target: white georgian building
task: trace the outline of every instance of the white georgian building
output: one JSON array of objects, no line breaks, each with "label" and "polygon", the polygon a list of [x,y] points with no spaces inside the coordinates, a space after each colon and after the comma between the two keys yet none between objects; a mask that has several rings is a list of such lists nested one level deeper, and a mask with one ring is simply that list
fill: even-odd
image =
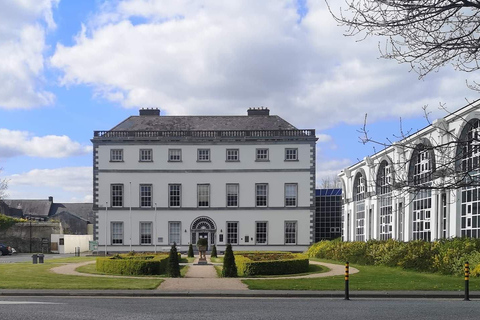
[{"label": "white georgian building", "polygon": [[195,244],[199,238],[207,238],[221,250],[230,242],[236,250],[284,250],[303,251],[312,243],[315,187],[315,131],[296,128],[278,116],[269,115],[269,109],[255,108],[248,110],[248,116],[161,116],[159,109],[142,109],[139,116],[131,116],[109,131],[95,131],[92,141],[94,148],[94,208],[96,215],[95,237],[99,244],[99,250],[118,251],[158,251],[166,249],[175,242],[184,252],[190,243]]},{"label": "white georgian building", "polygon": [[[473,177],[479,176],[479,164],[480,150],[478,136],[480,129],[480,103],[477,101],[441,119],[434,121],[431,125],[350,167],[343,170],[339,175],[343,183],[344,197],[343,222],[343,240],[348,241],[365,241],[371,239],[394,239],[405,241],[420,239],[430,241],[443,238],[458,237],[480,237],[480,188],[472,186],[449,190],[442,190],[436,187],[452,182],[455,178],[458,182],[465,177],[465,173]],[[443,144],[443,148],[435,147]]]}]

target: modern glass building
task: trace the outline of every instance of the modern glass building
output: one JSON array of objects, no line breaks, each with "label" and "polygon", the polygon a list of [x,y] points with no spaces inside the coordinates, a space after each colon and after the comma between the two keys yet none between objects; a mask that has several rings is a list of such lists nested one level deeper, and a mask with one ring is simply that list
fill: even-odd
[{"label": "modern glass building", "polygon": [[316,189],[315,204],[315,234],[314,241],[317,242],[323,240],[330,240],[341,237],[342,216],[341,218],[342,210],[342,189]]}]

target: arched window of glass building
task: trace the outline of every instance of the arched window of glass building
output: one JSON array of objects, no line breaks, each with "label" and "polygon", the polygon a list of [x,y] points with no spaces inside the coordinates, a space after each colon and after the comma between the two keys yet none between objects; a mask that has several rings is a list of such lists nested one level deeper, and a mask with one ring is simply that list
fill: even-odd
[{"label": "arched window of glass building", "polygon": [[391,191],[392,175],[391,166],[387,160],[383,160],[380,165],[377,174],[377,193],[379,202],[380,218],[379,224],[380,230],[380,239],[383,240],[392,239],[392,195]]},{"label": "arched window of glass building", "polygon": [[432,208],[431,189],[427,188],[432,185],[432,173],[434,170],[434,156],[433,149],[428,147],[431,145],[425,139],[425,143],[418,144],[413,152],[410,162],[409,175],[409,179],[410,185],[414,191],[412,191],[413,200],[412,221],[413,240],[420,240],[431,241],[431,222]]},{"label": "arched window of glass building", "polygon": [[360,172],[356,174],[354,182],[354,188],[355,214],[355,241],[365,241],[365,199],[366,185],[365,176]]},{"label": "arched window of glass building", "polygon": [[[466,183],[480,179],[480,167],[479,163],[480,153],[480,119],[472,119],[466,123],[462,131],[460,138],[459,150],[458,151],[460,160],[457,164],[457,170],[465,174],[468,173],[465,178]],[[461,197],[461,236],[464,237],[480,238],[480,187],[473,186],[464,187],[460,189]]]}]

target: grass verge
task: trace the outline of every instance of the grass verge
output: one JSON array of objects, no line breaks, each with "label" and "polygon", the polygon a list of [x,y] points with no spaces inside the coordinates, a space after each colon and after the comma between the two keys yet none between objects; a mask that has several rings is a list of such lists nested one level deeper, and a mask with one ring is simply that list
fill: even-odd
[{"label": "grass verge", "polygon": [[[398,291],[405,290],[438,291],[459,291],[464,290],[464,279],[463,277],[408,271],[398,268],[378,266],[371,266],[351,265],[359,270],[359,273],[350,275],[350,290]],[[291,279],[248,280],[241,280],[252,290],[344,290],[344,275],[321,278]],[[471,278],[470,283],[470,290],[475,291],[480,289],[480,278]],[[344,265],[341,262],[316,259],[310,259],[315,261],[334,263]]]},{"label": "grass verge", "polygon": [[1,276],[0,289],[102,289],[156,289],[162,281],[161,279],[137,279],[90,277],[69,275],[64,275],[53,273],[50,269],[65,263],[74,263],[95,260],[95,257],[76,257],[72,258],[66,258],[46,260],[44,264],[33,264],[28,262],[22,263],[0,264],[0,272]]}]

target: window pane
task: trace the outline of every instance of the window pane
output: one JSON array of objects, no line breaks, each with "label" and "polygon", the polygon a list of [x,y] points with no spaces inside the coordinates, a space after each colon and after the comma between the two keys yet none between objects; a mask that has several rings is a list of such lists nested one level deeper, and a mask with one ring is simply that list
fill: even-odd
[{"label": "window pane", "polygon": [[140,152],[140,161],[144,162],[148,162],[152,161],[152,149],[141,149]]},{"label": "window pane", "polygon": [[295,244],[296,242],[296,222],[286,222],[285,225],[285,243],[288,244]]},{"label": "window pane", "polygon": [[237,244],[238,242],[238,223],[236,222],[227,222],[227,245],[228,243],[233,244]]},{"label": "window pane", "polygon": [[180,207],[181,201],[181,185],[180,185],[174,184],[176,185],[169,185],[169,206],[172,207]]},{"label": "window pane", "polygon": [[237,207],[238,205],[239,185],[237,184],[227,184],[227,206],[230,207]]},{"label": "window pane", "polygon": [[180,222],[169,222],[169,243],[172,244],[174,243],[178,245],[180,244],[181,229]]},{"label": "window pane", "polygon": [[140,243],[143,244],[151,244],[152,242],[152,223],[150,222],[141,222],[140,225]]},{"label": "window pane", "polygon": [[267,184],[257,184],[256,187],[256,206],[259,207],[263,207],[267,206]]},{"label": "window pane", "polygon": [[266,244],[267,242],[267,223],[265,222],[257,222],[256,225],[256,243],[259,244]]},{"label": "window pane", "polygon": [[168,160],[173,162],[178,161],[182,161],[181,156],[181,149],[169,149],[169,158]]},{"label": "window pane", "polygon": [[297,204],[297,184],[286,184],[285,187],[285,205],[288,206],[296,206]]},{"label": "window pane", "polygon": [[286,149],[285,150],[285,160],[296,160],[298,159],[297,155],[298,153],[298,149],[296,148],[288,148]]},{"label": "window pane", "polygon": [[140,188],[140,203],[141,207],[151,207],[152,205],[152,186],[150,185],[141,185]]},{"label": "window pane", "polygon": [[117,161],[123,161],[123,149],[111,149],[110,152],[110,161],[114,162]]},{"label": "window pane", "polygon": [[226,160],[229,161],[238,161],[239,159],[239,150],[237,149],[227,149],[227,153]]},{"label": "window pane", "polygon": [[269,159],[268,156],[268,149],[256,149],[256,160],[264,161]]},{"label": "window pane", "polygon": [[200,161],[210,161],[210,149],[198,149],[198,156],[197,160]]},{"label": "window pane", "polygon": [[123,205],[123,185],[111,185],[111,193],[112,203],[112,207],[122,207]]},{"label": "window pane", "polygon": [[197,185],[198,199],[198,206],[201,207],[208,207],[209,205],[209,195],[210,185]]},{"label": "window pane", "polygon": [[111,231],[112,240],[112,244],[123,244],[123,222],[112,222],[111,225],[112,230]]}]

